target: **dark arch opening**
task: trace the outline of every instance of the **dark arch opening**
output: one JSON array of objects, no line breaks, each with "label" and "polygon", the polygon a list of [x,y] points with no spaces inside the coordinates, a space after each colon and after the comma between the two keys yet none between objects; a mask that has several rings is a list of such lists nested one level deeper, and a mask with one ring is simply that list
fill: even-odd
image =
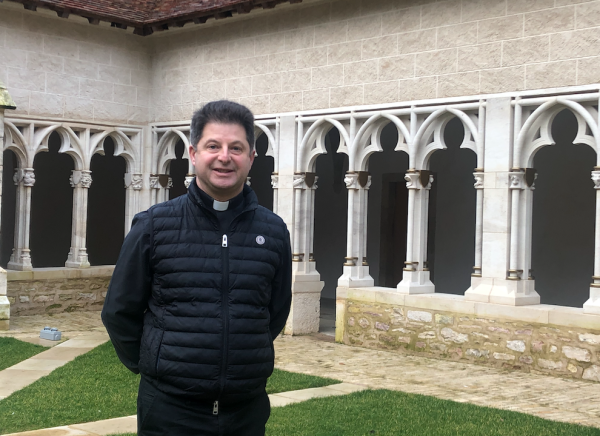
[{"label": "dark arch opening", "polygon": [[[596,160],[595,151],[587,145],[573,145],[577,130],[577,121],[571,110],[565,109],[556,116],[552,125],[552,135],[556,144],[545,147],[538,151],[534,159],[534,166],[538,172],[533,199],[532,234],[532,274],[535,279],[535,286],[544,304],[548,304],[581,307],[588,298],[594,262],[594,228],[596,196],[591,176]],[[565,175],[569,176],[565,184]]]},{"label": "dark arch opening", "polygon": [[343,153],[337,153],[340,142],[339,130],[332,128],[326,136],[325,141],[326,153],[317,158],[315,172],[318,178],[315,196],[314,229],[314,237],[313,250],[317,269],[325,286],[321,293],[321,316],[320,331],[330,333],[334,331],[335,323],[335,303],[337,282],[343,271],[344,258],[346,254],[347,222],[348,193],[343,182],[344,176],[348,169],[348,156]]},{"label": "dark arch opening", "polygon": [[404,178],[409,166],[409,156],[404,152],[394,151],[398,141],[397,127],[392,123],[388,123],[381,132],[381,140],[382,152],[372,154],[369,159],[368,168],[372,178],[372,182],[368,195],[368,212],[367,259],[370,266],[370,274],[374,281],[376,286],[390,287],[395,288],[402,279],[402,273],[406,256],[406,244],[408,201],[408,192]]},{"label": "dark arch opening", "polygon": [[89,261],[91,265],[114,265],[117,260],[124,237],[125,227],[125,208],[126,190],[124,186],[124,177],[126,170],[126,160],[119,156],[114,156],[115,145],[111,137],[107,137],[103,143],[104,155],[96,153],[92,158],[90,166],[93,182],[88,191],[87,232],[86,244]]},{"label": "dark arch opening", "polygon": [[448,149],[435,151],[430,158],[430,169],[433,173],[434,179],[430,193],[428,224],[428,264],[431,279],[435,286],[436,293],[458,294],[462,295],[470,286],[474,263],[476,211],[476,193],[473,172],[477,164],[476,154],[472,150],[460,148],[465,134],[463,123],[457,118],[453,118],[446,126],[444,132],[444,140]]},{"label": "dark arch opening", "polygon": [[172,179],[172,186],[169,190],[169,199],[173,199],[187,193],[187,189],[185,186],[185,178],[188,172],[188,160],[183,158],[183,156],[186,151],[183,141],[180,139],[175,145],[175,153],[176,159],[169,161],[169,174]]},{"label": "dark arch opening", "polygon": [[74,168],[74,162],[70,155],[58,152],[61,146],[61,139],[58,133],[54,132],[50,135],[48,142],[49,151],[36,154],[34,161],[35,183],[32,188],[31,200],[30,243],[32,267],[64,267],[70,249],[71,239],[73,199],[73,189],[70,185],[69,179]]},{"label": "dark arch opening", "polygon": [[273,210],[273,189],[271,183],[271,176],[274,170],[274,158],[266,155],[268,148],[268,139],[266,135],[261,134],[256,141],[256,149],[257,155],[250,170],[249,175],[252,189],[254,190],[260,205],[270,210]]},{"label": "dark arch opening", "polygon": [[14,245],[14,240],[16,213],[16,205],[17,187],[13,182],[13,177],[18,166],[18,162],[16,154],[9,150],[3,151],[3,168],[2,179],[4,182],[2,185],[2,208],[1,215],[0,244],[1,248],[0,255],[0,266],[6,268],[11,256]]}]

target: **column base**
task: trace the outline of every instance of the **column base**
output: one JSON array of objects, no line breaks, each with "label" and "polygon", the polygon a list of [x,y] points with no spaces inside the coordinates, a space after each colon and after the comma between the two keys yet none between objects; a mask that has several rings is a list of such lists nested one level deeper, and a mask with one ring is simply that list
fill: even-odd
[{"label": "column base", "polygon": [[65,267],[70,268],[89,268],[90,266],[86,249],[82,248],[82,249],[71,248],[67,261],[65,263]]},{"label": "column base", "polygon": [[369,266],[344,266],[342,276],[338,280],[338,286],[343,287],[349,288],[366,287],[374,287],[374,279],[369,275]]},{"label": "column base", "polygon": [[4,269],[0,268],[0,330],[9,330],[10,310],[10,302],[6,296],[7,292],[7,273]]},{"label": "column base", "polygon": [[535,290],[535,280],[512,280],[493,278],[472,277],[471,286],[465,293],[465,300],[514,306],[533,305],[540,304],[540,296]]},{"label": "column base", "polygon": [[590,298],[584,303],[583,308],[583,313],[594,314],[600,314],[600,288],[594,287],[590,287]]},{"label": "column base", "polygon": [[321,292],[325,282],[318,280],[319,276],[316,276],[317,281],[303,280],[308,276],[297,275],[293,277],[292,288],[292,302],[290,311],[284,331],[285,334],[296,335],[302,335],[319,332],[320,320],[320,302]]},{"label": "column base", "polygon": [[404,271],[403,272],[403,279],[397,286],[398,293],[409,294],[420,294],[435,293],[435,286],[430,279],[430,271]]},{"label": "column base", "polygon": [[89,268],[91,264],[87,261],[70,261],[68,259],[65,263],[65,267],[68,268]]},{"label": "column base", "polygon": [[33,268],[30,259],[26,259],[29,261],[21,262],[16,261],[18,262],[10,261],[7,265],[7,269],[9,270],[24,271],[32,271]]}]

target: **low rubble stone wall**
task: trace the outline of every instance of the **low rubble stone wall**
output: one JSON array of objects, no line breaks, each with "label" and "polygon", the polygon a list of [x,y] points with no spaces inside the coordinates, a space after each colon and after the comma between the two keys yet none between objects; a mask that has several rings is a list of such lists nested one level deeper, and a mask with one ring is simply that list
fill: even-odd
[{"label": "low rubble stone wall", "polygon": [[8,271],[7,296],[10,303],[10,313],[11,317],[22,315],[32,315],[48,313],[101,310],[102,308],[114,266],[104,266],[82,269],[59,268],[30,271]]},{"label": "low rubble stone wall", "polygon": [[[457,299],[448,300],[450,304],[430,298],[421,298],[421,303],[417,295],[407,299],[417,303],[416,307],[409,304],[392,304],[376,301],[383,299],[376,295],[369,302],[369,292],[362,289],[358,298],[337,298],[336,340],[349,345],[480,364],[513,370],[532,371],[565,377],[589,380],[600,382],[600,317],[581,315],[580,327],[576,316],[569,316],[564,325],[505,318],[474,313],[456,311]],[[543,319],[544,306],[539,305],[532,309],[533,313],[530,317]],[[551,312],[560,312],[560,308],[553,306],[545,306]],[[574,308],[564,308],[565,313],[577,315]],[[483,303],[466,303],[467,308],[479,306]],[[526,313],[521,306],[516,312]]]}]

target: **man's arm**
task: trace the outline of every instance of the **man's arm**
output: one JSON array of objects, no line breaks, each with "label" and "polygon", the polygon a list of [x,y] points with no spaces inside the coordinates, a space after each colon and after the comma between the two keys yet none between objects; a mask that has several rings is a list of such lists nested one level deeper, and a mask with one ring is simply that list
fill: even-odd
[{"label": "man's arm", "polygon": [[286,243],[282,254],[280,267],[272,284],[271,299],[269,306],[270,318],[270,323],[269,327],[272,339],[275,339],[284,328],[290,309],[292,296],[291,291],[292,272],[290,239],[289,232],[286,228]]},{"label": "man's arm", "polygon": [[128,369],[135,373],[139,373],[138,366],[143,325],[144,312],[147,308],[151,290],[150,259],[150,218],[148,212],[143,212],[136,215],[133,220],[131,229],[124,241],[107,293],[102,312],[102,320],[108,332],[120,360]]}]

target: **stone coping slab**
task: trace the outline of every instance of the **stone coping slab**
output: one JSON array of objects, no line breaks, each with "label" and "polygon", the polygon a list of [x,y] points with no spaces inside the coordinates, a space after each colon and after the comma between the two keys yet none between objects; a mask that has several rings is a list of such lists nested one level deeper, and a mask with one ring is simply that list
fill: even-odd
[{"label": "stone coping slab", "polygon": [[[7,434],[1,436],[63,436],[98,435],[110,435],[124,433],[135,433],[137,430],[137,415],[104,420],[93,422],[24,432]],[[271,403],[271,407],[282,407],[286,405],[308,400],[308,399],[343,395],[367,389],[365,385],[359,385],[348,383],[342,383],[323,387],[292,391],[269,395],[269,399]]]},{"label": "stone coping slab", "polygon": [[28,281],[37,280],[60,279],[70,279],[96,277],[111,277],[115,267],[114,265],[105,265],[103,266],[94,266],[87,268],[66,268],[62,267],[58,268],[35,268],[30,271],[19,271],[7,270],[7,281]]},{"label": "stone coping slab", "polygon": [[533,322],[541,324],[550,324],[559,326],[600,329],[600,315],[584,313],[582,308],[548,305],[543,304],[523,306],[513,306],[471,301],[466,300],[463,295],[446,294],[438,293],[414,295],[398,293],[395,288],[373,287],[353,288],[337,287],[337,300],[353,300],[386,304],[407,306],[415,308],[453,312],[484,317],[496,317],[508,320],[524,322]]}]

